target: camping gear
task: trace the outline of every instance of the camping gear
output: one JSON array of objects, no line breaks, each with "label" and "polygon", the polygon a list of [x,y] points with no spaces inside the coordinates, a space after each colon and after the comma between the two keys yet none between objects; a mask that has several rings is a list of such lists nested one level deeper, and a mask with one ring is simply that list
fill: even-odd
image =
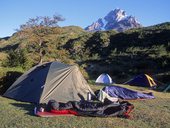
[{"label": "camping gear", "polygon": [[89,91],[87,94],[87,101],[90,101],[91,99],[91,93]]},{"label": "camping gear", "polygon": [[39,112],[39,110],[35,115],[42,117],[49,117],[62,116],[73,116],[77,115],[77,112],[76,112],[72,110],[53,110],[49,112],[47,111],[43,112]]},{"label": "camping gear", "polygon": [[39,103],[48,103],[49,100],[53,99],[60,102],[77,101],[83,100],[87,100],[87,95],[89,91],[93,96],[95,94],[94,93],[89,86],[84,78],[76,65],[71,65],[65,64],[58,62],[54,61],[56,62],[51,62],[35,66],[25,73],[15,81],[11,87],[5,92],[3,96],[11,98],[17,100],[26,102]]},{"label": "camping gear", "polygon": [[146,74],[142,74],[140,75],[139,75],[128,81],[123,84],[127,84],[129,85],[136,86],[149,87],[154,88],[156,85],[157,87],[157,84],[154,79],[150,76]]},{"label": "camping gear", "polygon": [[[114,116],[121,117],[125,117],[125,118],[129,117],[129,113],[134,109],[134,106],[128,102],[126,101],[118,103],[108,102],[106,103],[105,101],[104,103],[100,102],[96,102],[82,101],[78,102],[76,101],[72,101],[65,103],[63,103],[55,101],[55,105],[54,103],[54,99],[52,102],[50,100],[47,106],[47,110],[51,110],[48,112],[53,112],[53,114],[55,110],[57,113],[58,114],[62,113],[62,111],[70,110],[71,111],[70,113],[68,112],[67,114],[72,114],[80,116],[84,116],[99,117],[116,117]],[[58,107],[56,107],[57,104]],[[55,106],[53,106],[54,104]]]},{"label": "camping gear", "polygon": [[[132,90],[118,86],[112,85],[114,86],[107,86],[102,89],[103,90],[99,92],[98,96],[100,101],[104,101],[106,97],[107,98],[110,99],[107,97],[111,96],[110,97],[123,99],[125,100],[129,100],[144,99],[151,99],[155,98],[152,93],[145,93]],[[104,91],[105,95],[107,94],[108,96],[103,96],[102,98],[101,94],[102,96]]]},{"label": "camping gear", "polygon": [[107,74],[104,73],[102,74],[97,78],[95,82],[98,83],[108,84],[112,84],[113,82],[111,77]]},{"label": "camping gear", "polygon": [[112,97],[108,95],[108,92],[106,92],[101,89],[100,88],[100,92],[99,90],[97,95],[99,96],[97,96],[99,101],[104,102],[106,101],[104,100],[108,100],[112,102],[116,102],[115,103],[119,101],[119,98],[117,97]]}]

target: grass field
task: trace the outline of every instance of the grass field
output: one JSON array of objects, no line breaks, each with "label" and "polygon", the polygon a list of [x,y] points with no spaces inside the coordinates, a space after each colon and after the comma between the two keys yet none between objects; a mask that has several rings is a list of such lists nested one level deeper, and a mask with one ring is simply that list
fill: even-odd
[{"label": "grass field", "polygon": [[[38,117],[33,114],[34,105],[29,103],[20,102],[2,97],[0,97],[0,120],[1,128],[170,128],[170,93],[165,93],[152,91],[156,98],[151,100],[146,100],[130,101],[130,103],[134,104],[135,108],[133,112],[131,114],[132,118],[131,119],[127,119],[114,117],[105,118],[93,117],[78,117],[74,116],[68,117],[60,116],[62,117],[52,117],[46,118]],[[127,86],[127,87],[132,89],[144,91],[149,91],[144,88],[131,87]],[[93,90],[94,89],[100,88],[103,86],[98,86],[92,85]]]}]

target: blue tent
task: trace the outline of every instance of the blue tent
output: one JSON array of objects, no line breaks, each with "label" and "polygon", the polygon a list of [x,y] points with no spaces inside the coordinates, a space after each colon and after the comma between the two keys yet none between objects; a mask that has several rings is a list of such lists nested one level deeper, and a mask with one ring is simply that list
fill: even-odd
[{"label": "blue tent", "polygon": [[108,94],[109,96],[122,99],[128,100],[143,99],[151,99],[155,98],[152,93],[145,93],[132,90],[118,86],[112,85],[114,86],[107,86],[102,89],[102,90]]},{"label": "blue tent", "polygon": [[139,75],[128,81],[123,84],[128,84],[134,86],[150,87],[153,87],[157,85],[157,84],[152,77],[146,74],[143,74]]},{"label": "blue tent", "polygon": [[104,73],[102,74],[97,78],[95,82],[98,83],[110,84],[113,83],[112,78],[107,74]]}]

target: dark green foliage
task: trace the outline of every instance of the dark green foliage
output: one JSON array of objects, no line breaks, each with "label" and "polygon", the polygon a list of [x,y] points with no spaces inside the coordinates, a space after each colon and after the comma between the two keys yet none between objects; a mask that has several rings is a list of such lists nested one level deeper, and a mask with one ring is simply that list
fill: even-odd
[{"label": "dark green foliage", "polygon": [[3,66],[6,67],[20,67],[28,69],[29,68],[32,66],[28,59],[26,55],[26,51],[24,50],[17,50],[13,51],[11,50],[8,55],[7,59],[3,62]]},{"label": "dark green foliage", "polygon": [[22,75],[22,72],[14,71],[9,71],[7,72],[6,72],[4,76],[0,78],[0,95],[2,95],[15,81],[18,77]]},{"label": "dark green foliage", "polygon": [[99,56],[102,57],[107,55],[107,49],[110,43],[109,35],[107,33],[103,32],[97,32],[95,33],[94,33],[92,37],[88,40],[86,46],[90,51],[91,55],[98,53],[99,53]]}]

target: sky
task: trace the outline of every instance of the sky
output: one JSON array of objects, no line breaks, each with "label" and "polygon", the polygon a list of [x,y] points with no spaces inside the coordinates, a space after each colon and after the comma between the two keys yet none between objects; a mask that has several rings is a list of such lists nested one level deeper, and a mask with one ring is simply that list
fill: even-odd
[{"label": "sky", "polygon": [[60,15],[65,18],[65,21],[59,22],[59,26],[68,26],[72,25],[77,26],[84,28],[91,24],[100,18],[101,18],[108,14],[112,10],[119,8],[126,11],[126,14],[129,15],[135,16],[138,21],[144,26],[149,26],[165,22],[170,22],[170,0],[0,0],[0,38],[10,36],[17,31],[15,29],[19,29],[20,25],[25,24],[30,18],[34,18],[37,16],[47,16],[51,17],[55,14]]}]

